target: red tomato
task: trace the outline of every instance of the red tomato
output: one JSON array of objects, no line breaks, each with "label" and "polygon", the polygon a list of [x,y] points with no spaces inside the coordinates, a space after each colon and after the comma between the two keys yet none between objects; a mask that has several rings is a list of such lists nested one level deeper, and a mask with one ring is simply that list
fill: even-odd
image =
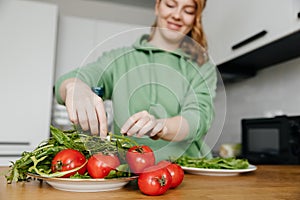
[{"label": "red tomato", "polygon": [[164,160],[162,160],[156,165],[167,168],[172,177],[172,183],[170,187],[171,188],[175,188],[181,184],[184,178],[184,172],[182,168],[178,164],[172,163],[168,161]]},{"label": "red tomato", "polygon": [[127,162],[129,166],[131,171],[136,174],[142,173],[145,168],[155,165],[155,156],[152,150],[149,146],[141,145],[143,146],[134,146],[129,149],[126,153],[126,162]]},{"label": "red tomato", "polygon": [[[61,172],[71,170],[78,167],[82,166],[86,161],[86,159],[84,155],[80,152],[76,150],[72,149],[64,149],[57,153],[53,159],[52,158],[51,168],[52,172]],[[77,171],[69,173],[61,177],[66,178],[67,178],[73,175],[77,172],[80,174],[84,174],[86,171],[86,166],[85,164],[82,168]]]},{"label": "red tomato", "polygon": [[114,155],[105,155],[101,153],[99,153],[92,155],[89,159],[87,164],[87,168],[89,175],[93,178],[102,178],[106,177],[109,173],[110,171],[115,169],[120,165],[120,161],[118,157]]},{"label": "red tomato", "polygon": [[170,187],[171,186],[172,178],[167,168],[163,168],[160,166],[157,165],[146,168],[143,173],[140,174],[138,178],[138,186],[141,192],[146,195],[155,196],[164,194]]}]

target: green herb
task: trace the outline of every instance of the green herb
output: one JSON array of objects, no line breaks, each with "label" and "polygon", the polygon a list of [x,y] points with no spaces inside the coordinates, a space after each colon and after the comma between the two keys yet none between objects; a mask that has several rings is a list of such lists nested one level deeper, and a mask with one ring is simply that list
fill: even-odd
[{"label": "green herb", "polygon": [[72,179],[91,179],[91,175],[90,177],[89,174],[87,172],[83,175],[82,175],[77,172],[77,173],[69,177]]},{"label": "green herb", "polygon": [[124,177],[130,177],[131,175],[129,168],[129,165],[127,164],[122,164],[118,166],[116,170],[111,170],[110,173],[104,178],[107,179],[117,178]]},{"label": "green herb", "polygon": [[244,159],[228,158],[222,158],[218,157],[210,159],[202,158],[195,158],[187,156],[183,156],[174,161],[181,166],[198,168],[217,169],[245,169],[249,167],[249,163],[248,160]]}]

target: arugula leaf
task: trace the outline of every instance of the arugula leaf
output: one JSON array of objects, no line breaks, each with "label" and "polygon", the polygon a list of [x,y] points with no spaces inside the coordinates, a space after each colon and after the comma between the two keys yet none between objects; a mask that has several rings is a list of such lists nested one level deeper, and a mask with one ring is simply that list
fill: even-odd
[{"label": "arugula leaf", "polygon": [[249,163],[247,159],[237,159],[233,157],[229,158],[224,158],[216,157],[211,159],[203,158],[196,158],[187,156],[183,156],[179,158],[174,162],[182,166],[189,167],[199,168],[216,169],[245,169],[249,167]]},{"label": "arugula leaf", "polygon": [[131,175],[130,171],[129,166],[128,164],[122,164],[118,166],[115,170],[111,170],[110,173],[104,178],[107,179],[117,178],[124,177],[130,177]]}]

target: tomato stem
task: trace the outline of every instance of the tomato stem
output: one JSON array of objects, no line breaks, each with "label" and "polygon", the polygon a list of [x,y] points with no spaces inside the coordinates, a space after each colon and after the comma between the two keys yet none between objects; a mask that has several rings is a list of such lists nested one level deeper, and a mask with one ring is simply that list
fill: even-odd
[{"label": "tomato stem", "polygon": [[157,177],[153,178],[155,179],[159,182],[160,186],[165,186],[166,184],[166,180],[165,176],[160,177],[162,178]]}]

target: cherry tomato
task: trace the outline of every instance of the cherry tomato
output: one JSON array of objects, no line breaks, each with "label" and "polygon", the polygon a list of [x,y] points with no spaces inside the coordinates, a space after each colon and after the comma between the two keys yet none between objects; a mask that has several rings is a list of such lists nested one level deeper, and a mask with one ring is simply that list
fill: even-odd
[{"label": "cherry tomato", "polygon": [[87,164],[87,168],[89,175],[93,178],[103,178],[107,176],[110,172],[110,171],[115,169],[120,165],[120,161],[118,157],[114,155],[105,155],[101,153],[99,153],[92,155],[89,159]]},{"label": "cherry tomato", "polygon": [[146,168],[143,173],[140,174],[138,178],[138,186],[141,192],[144,194],[151,196],[156,196],[164,194],[170,187],[172,182],[172,178],[167,168],[163,168],[160,166],[157,165]]},{"label": "cherry tomato", "polygon": [[172,183],[170,187],[171,188],[175,188],[181,184],[184,178],[184,172],[182,168],[178,164],[169,162],[170,161],[162,160],[156,165],[167,168],[172,177]]},{"label": "cherry tomato", "polygon": [[132,173],[138,174],[142,172],[146,168],[154,165],[155,163],[155,156],[152,150],[149,146],[143,145],[139,146],[134,146],[129,149],[126,153],[126,161],[128,164]]},{"label": "cherry tomato", "polygon": [[[64,149],[57,153],[52,160],[51,164],[51,168],[52,172],[61,172],[71,170],[78,167],[82,166],[86,161],[86,159],[84,155],[80,152],[76,150],[72,149]],[[61,177],[66,178],[67,178],[77,173],[77,172],[80,174],[84,174],[86,171],[86,165],[85,165],[77,171],[69,173]]]}]

